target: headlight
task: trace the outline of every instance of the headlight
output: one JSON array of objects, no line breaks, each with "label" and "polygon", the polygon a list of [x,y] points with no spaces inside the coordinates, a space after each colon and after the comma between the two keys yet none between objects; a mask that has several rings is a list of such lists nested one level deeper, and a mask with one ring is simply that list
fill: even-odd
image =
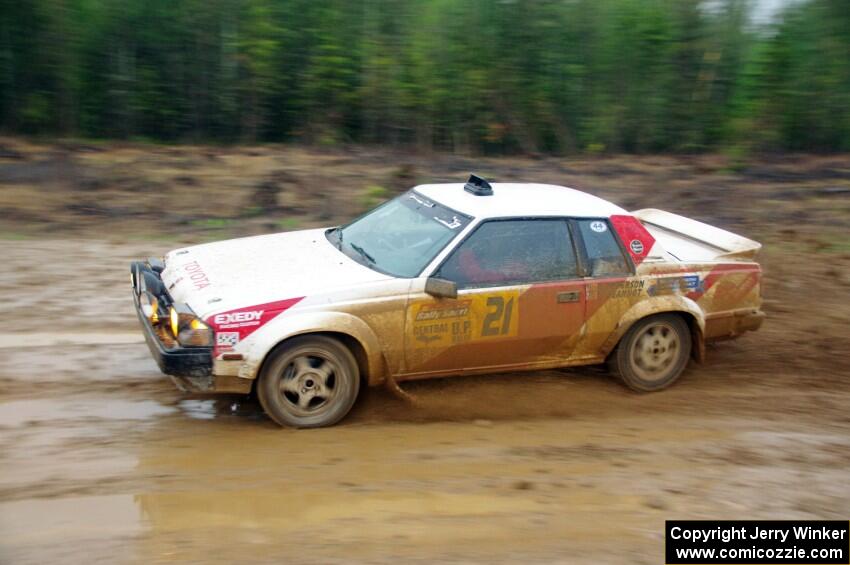
[{"label": "headlight", "polygon": [[169,310],[170,326],[172,333],[175,337],[179,337],[179,316],[177,310],[172,305]]},{"label": "headlight", "polygon": [[159,323],[158,304],[158,299],[155,297],[151,299],[151,312],[149,318],[152,324],[155,325]]},{"label": "headlight", "polygon": [[211,328],[194,314],[186,305],[182,304],[170,307],[169,312],[169,324],[173,335],[182,346],[208,347],[213,345],[213,332]]},{"label": "headlight", "polygon": [[139,296],[140,305],[143,313],[154,326],[159,323],[159,309],[158,299],[146,292]]},{"label": "headlight", "polygon": [[198,318],[194,318],[189,322],[188,327],[182,327],[178,336],[178,341],[185,346],[208,346],[212,345],[212,341],[213,333],[210,327]]}]

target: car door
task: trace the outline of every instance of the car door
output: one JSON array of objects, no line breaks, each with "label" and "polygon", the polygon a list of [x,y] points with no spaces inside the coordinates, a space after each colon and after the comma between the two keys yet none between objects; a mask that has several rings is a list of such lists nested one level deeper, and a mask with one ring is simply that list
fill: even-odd
[{"label": "car door", "polygon": [[581,261],[584,267],[586,286],[585,326],[582,339],[574,353],[574,358],[589,358],[598,357],[607,353],[601,349],[616,328],[619,321],[626,311],[646,296],[645,281],[635,275],[635,270],[607,219],[603,218],[582,218],[573,220],[573,229]]},{"label": "car door", "polygon": [[484,221],[455,248],[432,276],[457,282],[459,295],[456,299],[434,298],[421,291],[413,291],[408,305],[405,330],[405,373],[412,375],[434,375],[502,368],[553,365],[569,356],[577,341],[584,317],[585,292],[567,219],[560,218],[520,218]]}]

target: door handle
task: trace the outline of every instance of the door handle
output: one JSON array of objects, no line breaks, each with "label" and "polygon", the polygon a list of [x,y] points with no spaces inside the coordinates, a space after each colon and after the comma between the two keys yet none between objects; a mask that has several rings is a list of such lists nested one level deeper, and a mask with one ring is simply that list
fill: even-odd
[{"label": "door handle", "polygon": [[557,303],[567,303],[578,302],[580,298],[580,293],[577,291],[568,291],[564,292],[559,292],[557,295]]}]

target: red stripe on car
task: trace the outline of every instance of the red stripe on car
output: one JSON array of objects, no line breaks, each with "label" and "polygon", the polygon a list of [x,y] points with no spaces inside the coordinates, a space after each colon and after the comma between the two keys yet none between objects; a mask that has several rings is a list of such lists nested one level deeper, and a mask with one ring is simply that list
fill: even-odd
[{"label": "red stripe on car", "polygon": [[725,275],[735,273],[750,273],[751,282],[750,289],[759,281],[761,274],[761,268],[758,266],[753,267],[746,265],[722,264],[713,267],[709,273],[705,276],[700,289],[688,293],[687,297],[697,301]]},{"label": "red stripe on car", "polygon": [[241,341],[258,329],[302,300],[305,297],[297,297],[284,300],[254,305],[222,312],[208,317],[206,321],[214,330],[216,335],[214,352],[215,356],[232,349]]},{"label": "red stripe on car", "polygon": [[646,258],[655,242],[655,239],[638,219],[630,215],[611,215],[610,221],[636,266]]}]

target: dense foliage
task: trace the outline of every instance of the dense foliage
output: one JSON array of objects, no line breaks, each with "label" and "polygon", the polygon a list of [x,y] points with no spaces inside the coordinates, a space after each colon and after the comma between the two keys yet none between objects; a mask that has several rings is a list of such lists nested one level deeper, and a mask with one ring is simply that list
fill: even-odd
[{"label": "dense foliage", "polygon": [[845,0],[792,1],[775,24],[758,27],[749,24],[747,0],[292,0],[0,0],[0,130],[7,132],[164,140],[276,141],[298,139],[316,143],[375,142],[464,151],[517,152],[625,151],[629,152],[694,151],[723,148],[798,150],[850,150],[850,11]]}]

